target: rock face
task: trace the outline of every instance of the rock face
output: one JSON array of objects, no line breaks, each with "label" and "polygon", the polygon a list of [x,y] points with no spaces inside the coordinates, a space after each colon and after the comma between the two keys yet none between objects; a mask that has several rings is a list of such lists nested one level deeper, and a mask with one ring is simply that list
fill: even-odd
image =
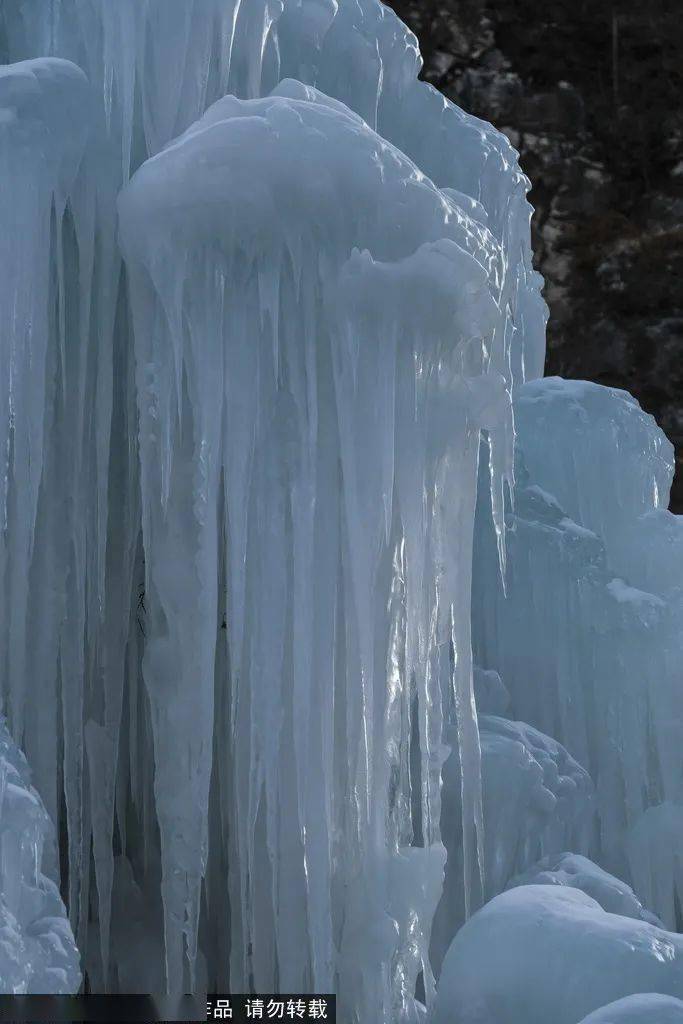
[{"label": "rock face", "polygon": [[535,184],[530,197],[536,211],[532,227],[537,266],[546,279],[546,297],[550,307],[547,373],[592,380],[631,391],[676,444],[679,470],[671,501],[674,511],[683,509],[683,359],[683,227],[683,121],[680,104],[683,35],[674,5],[661,0],[645,8],[633,1],[591,4],[554,0],[540,6],[527,0],[386,0],[418,35],[425,60],[424,77],[465,109],[503,129],[520,153],[522,166]]}]

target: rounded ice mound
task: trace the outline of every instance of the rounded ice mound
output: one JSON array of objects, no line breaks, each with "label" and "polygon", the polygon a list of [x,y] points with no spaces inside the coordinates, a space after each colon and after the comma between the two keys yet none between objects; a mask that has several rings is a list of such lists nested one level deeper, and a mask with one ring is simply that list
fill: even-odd
[{"label": "rounded ice mound", "polygon": [[39,795],[31,785],[29,768],[23,755],[14,744],[3,721],[0,725],[0,977],[3,991],[12,993],[67,994],[78,991],[81,980],[79,955],[57,886],[41,872],[44,845],[52,839],[52,826]]},{"label": "rounded ice mound", "polygon": [[238,241],[245,248],[300,240],[303,225],[349,248],[370,249],[375,260],[396,260],[411,255],[419,244],[451,239],[472,255],[493,280],[502,273],[500,247],[488,230],[468,216],[447,193],[439,191],[407,156],[376,134],[357,114],[313,88],[283,82],[274,95],[264,99],[241,100],[229,95],[213,104],[196,123],[138,170],[119,198],[122,240],[127,257],[144,257],[158,243],[160,235],[172,233],[177,243],[221,238],[225,246]]},{"label": "rounded ice mound", "polygon": [[507,888],[511,889],[523,885],[551,885],[566,886],[580,890],[596,900],[604,910],[610,913],[648,922],[663,928],[662,922],[644,906],[629,886],[603,869],[586,857],[573,853],[545,856],[528,870],[512,879]]},{"label": "rounded ice mound", "polygon": [[228,95],[211,106],[200,120],[139,169],[119,199],[121,243],[127,260],[145,264],[161,294],[164,290],[164,267],[179,249],[217,247],[225,257],[249,264],[266,251],[285,270],[290,263],[297,278],[314,252],[332,314],[342,322],[351,315],[371,322],[390,306],[405,329],[419,330],[426,340],[453,338],[456,344],[492,336],[503,315],[497,305],[505,269],[501,248],[488,229],[469,216],[447,191],[440,191],[408,157],[378,135],[358,116],[338,101],[300,83],[284,81],[269,98],[244,101]]},{"label": "rounded ice mound", "polygon": [[581,1024],[683,1024],[683,1001],[653,993],[646,993],[627,997],[603,1007],[585,1017]]},{"label": "rounded ice mound", "polygon": [[683,998],[683,936],[670,933],[649,924],[605,912],[596,901],[579,890],[557,886],[521,886],[499,895],[471,918],[456,935],[445,958],[438,987],[432,1024],[491,1024],[575,1024],[591,1012],[620,998],[645,991]]},{"label": "rounded ice mound", "polygon": [[0,165],[7,174],[6,161],[30,160],[35,173],[43,175],[60,191],[66,191],[76,173],[86,136],[92,125],[93,103],[90,87],[84,72],[72,62],[58,58],[39,58],[0,66]]},{"label": "rounded ice mound", "polygon": [[[558,742],[525,723],[510,721],[490,714],[479,717],[481,748],[485,854],[483,899],[490,899],[502,891],[514,875],[526,870],[547,850],[558,851],[573,843],[582,844],[588,839],[584,834],[591,815],[593,788],[589,775]],[[433,926],[431,956],[437,971],[452,938],[465,918],[464,906],[459,762],[456,744],[444,766],[441,823],[443,840],[448,852],[444,890]]]}]

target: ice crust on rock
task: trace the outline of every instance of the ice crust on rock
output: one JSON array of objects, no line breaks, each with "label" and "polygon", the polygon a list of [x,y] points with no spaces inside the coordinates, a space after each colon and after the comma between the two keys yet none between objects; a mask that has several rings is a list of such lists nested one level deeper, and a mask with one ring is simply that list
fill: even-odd
[{"label": "ice crust on rock", "polygon": [[683,1002],[677,999],[652,993],[632,995],[603,1007],[588,1015],[580,1024],[681,1024],[683,1020]]},{"label": "ice crust on rock", "polygon": [[74,993],[81,981],[79,956],[57,884],[42,871],[52,862],[53,871],[56,851],[54,831],[42,801],[33,787],[25,758],[13,742],[3,719],[0,723],[0,982],[3,992],[9,994]]},{"label": "ice crust on rock", "polygon": [[591,1012],[627,995],[652,991],[679,1000],[683,997],[683,936],[665,931],[645,922],[605,912],[595,900],[577,889],[562,886],[524,885],[498,895],[468,921],[454,938],[442,966],[432,1024],[484,1024],[490,1020],[500,1024],[576,1024]]}]

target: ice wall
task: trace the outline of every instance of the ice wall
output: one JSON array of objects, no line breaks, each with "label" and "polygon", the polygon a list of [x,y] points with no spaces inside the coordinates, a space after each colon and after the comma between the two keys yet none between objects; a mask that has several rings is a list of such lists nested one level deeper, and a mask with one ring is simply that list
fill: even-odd
[{"label": "ice wall", "polygon": [[[664,850],[671,849],[682,796],[683,774],[680,737],[683,724],[683,699],[680,683],[681,631],[679,520],[665,510],[673,471],[673,448],[653,421],[626,393],[583,382],[562,381],[556,378],[524,384],[514,405],[517,440],[517,480],[513,510],[509,511],[507,597],[498,583],[496,547],[482,490],[475,547],[474,638],[478,661],[500,672],[510,693],[512,712],[559,739],[590,773],[596,785],[598,829],[588,853],[604,867],[632,883],[641,899],[671,928],[679,921],[680,877]],[[670,833],[669,843],[654,838]]]},{"label": "ice wall", "polygon": [[[473,910],[484,864],[478,735],[470,655],[471,551],[480,431],[489,437],[488,481],[501,558],[503,494],[512,472],[511,390],[542,371],[545,308],[531,264],[526,180],[506,139],[415,80],[420,61],[412,35],[379,2],[267,0],[7,0],[0,12],[0,51],[11,64],[0,80],[0,157],[17,196],[0,196],[3,236],[3,378],[0,449],[7,452],[3,562],[5,695],[13,735],[25,746],[51,817],[68,821],[69,911],[92,979],[99,988],[140,982],[121,943],[121,908],[132,891],[144,894],[135,947],[172,987],[204,982],[237,988],[340,988],[343,1020],[411,1020],[418,974],[430,1002],[434,989],[426,952],[445,862],[439,827],[443,721],[452,721],[461,771],[464,895]],[[121,253],[115,243],[115,199],[119,200]],[[40,201],[25,211],[22,188]]]},{"label": "ice wall", "polygon": [[[570,953],[588,928],[608,978],[593,998],[559,999],[568,1022],[625,993],[619,948],[638,947],[637,986],[658,984],[680,997],[680,942],[653,927],[653,910],[669,928],[680,927],[683,782],[680,686],[681,530],[665,509],[671,475],[671,446],[629,395],[583,382],[541,381],[546,311],[530,256],[528,183],[506,138],[416,81],[420,61],[415,39],[377,0],[5,0],[1,12],[0,108],[0,325],[0,625],[3,700],[14,741],[25,748],[50,819],[66,826],[70,916],[92,988],[337,989],[343,1022],[418,1022],[435,1000],[434,974],[456,929],[522,871],[525,884],[491,902],[458,932],[437,1011],[445,1019],[491,998],[501,1019],[552,1019],[561,986],[533,986],[543,951],[517,942],[515,930],[546,917],[558,949]],[[73,949],[64,938],[67,967],[49,985],[78,985]],[[498,974],[472,970],[490,959],[490,942],[501,950]]]},{"label": "ice wall", "polygon": [[[182,972],[182,935],[171,922],[198,911],[206,838],[219,608],[227,608],[227,665],[217,690],[234,737],[232,790],[220,793],[225,815],[239,846],[231,867],[232,915],[242,938],[232,957],[233,983],[296,991],[309,981],[323,991],[332,986],[336,946],[340,997],[350,1020],[374,1007],[381,1019],[401,1009],[387,1004],[387,981],[409,991],[428,962],[402,963],[402,937],[382,922],[410,917],[393,906],[406,899],[426,934],[430,917],[405,882],[394,891],[390,867],[413,833],[407,779],[400,779],[409,741],[406,680],[413,679],[420,713],[421,833],[425,850],[411,853],[414,874],[437,871],[428,888],[439,889],[440,648],[452,635],[468,646],[468,574],[475,498],[480,395],[506,402],[486,370],[484,347],[496,327],[500,250],[494,239],[347,108],[295,83],[283,83],[270,100],[221,100],[177,141],[142,166],[120,197],[120,231],[132,289],[138,382],[147,609],[144,669],[154,724],[157,811],[161,830],[170,975]],[[464,649],[455,672],[456,700],[469,701],[471,671]],[[459,715],[463,757],[469,753],[471,717]],[[346,891],[343,921],[333,893],[339,886]],[[383,978],[389,964],[408,978]],[[177,756],[185,746],[193,774]]]}]

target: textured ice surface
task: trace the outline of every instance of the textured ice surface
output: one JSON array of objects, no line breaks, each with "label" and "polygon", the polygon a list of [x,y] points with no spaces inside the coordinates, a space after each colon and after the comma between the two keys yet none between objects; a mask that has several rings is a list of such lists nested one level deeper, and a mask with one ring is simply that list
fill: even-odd
[{"label": "textured ice surface", "polygon": [[[476,895],[481,903],[503,891],[514,875],[526,870],[545,854],[558,853],[568,847],[579,849],[587,847],[592,808],[592,785],[587,773],[558,743],[527,725],[488,715],[479,715],[482,760],[482,779],[484,822],[484,890]],[[460,772],[458,758],[454,752],[444,764],[442,803],[442,838],[448,854],[443,893],[434,922],[431,947],[432,962],[437,974],[446,951],[456,931],[465,920],[465,895],[463,890],[462,839],[460,804]]]},{"label": "textured ice surface", "polygon": [[593,1010],[634,993],[653,992],[683,999],[683,937],[638,920],[606,913],[595,900],[576,889],[558,886],[531,885],[514,888],[493,899],[464,925],[456,936],[443,963],[432,1024],[486,1024],[490,1021],[502,1024],[575,1024]]},{"label": "textured ice surface", "polygon": [[43,873],[44,861],[54,867],[55,851],[54,831],[42,801],[32,785],[26,761],[11,739],[4,720],[0,724],[0,983],[3,993],[71,993],[77,991],[81,981],[79,958],[64,906],[55,882]]},{"label": "textured ice surface", "polygon": [[663,927],[662,922],[642,904],[630,887],[604,870],[584,856],[572,853],[563,853],[544,857],[525,872],[515,876],[509,883],[508,889],[521,885],[552,885],[567,886],[581,890],[595,900],[606,912],[645,921]]},{"label": "textured ice surface", "polygon": [[[139,986],[133,949],[174,987],[200,984],[206,968],[214,988],[241,987],[339,989],[345,1019],[406,1021],[422,1011],[412,996],[421,973],[428,1002],[434,994],[426,948],[445,863],[439,828],[443,719],[454,722],[462,771],[465,893],[475,892],[483,859],[479,748],[470,656],[470,571],[480,430],[490,437],[489,483],[501,555],[504,486],[512,471],[511,389],[542,371],[546,311],[530,255],[528,183],[506,138],[416,81],[419,59],[414,37],[376,0],[306,1],[6,0],[0,13],[0,36],[7,60],[49,56],[74,61],[57,68],[44,161],[36,149],[7,146],[8,172],[39,194],[40,224],[24,238],[11,218],[4,263],[22,257],[1,298],[20,312],[19,328],[43,324],[35,379],[26,382],[33,405],[7,406],[0,448],[14,453],[7,485],[10,551],[3,567],[12,660],[6,688],[12,729],[26,747],[50,814],[57,818],[57,760],[63,748],[68,838],[70,912],[95,987]],[[138,889],[142,895],[134,942],[121,944],[121,908]],[[114,200],[128,180],[119,205],[127,275],[114,244]],[[37,423],[30,460],[16,444]],[[39,697],[22,716],[26,677]]]},{"label": "textured ice surface", "polygon": [[[519,395],[515,408],[517,429],[526,467],[533,482],[552,494],[571,519],[601,536],[609,548],[611,531],[626,521],[657,508],[666,509],[672,477],[673,447],[650,415],[644,412],[633,397],[626,392],[585,381],[570,381],[559,378],[546,378],[528,384]],[[547,457],[551,448],[555,458]]]},{"label": "textured ice surface", "polygon": [[[120,197],[120,231],[131,282],[137,355],[147,613],[144,670],[151,705],[159,779],[156,795],[162,842],[170,976],[182,971],[182,936],[172,925],[188,905],[196,919],[205,853],[219,604],[230,608],[230,690],[219,693],[236,739],[233,792],[223,793],[225,813],[243,847],[232,869],[233,915],[244,937],[233,954],[232,972],[245,980],[254,969],[266,991],[275,984],[275,960],[266,952],[274,935],[280,985],[294,991],[311,975],[322,990],[332,981],[335,868],[327,859],[337,833],[342,874],[355,862],[360,882],[346,881],[345,919],[337,938],[349,1000],[380,1000],[383,964],[401,960],[403,917],[416,943],[415,921],[431,919],[421,906],[418,862],[433,863],[432,844],[438,843],[438,718],[427,716],[421,741],[424,851],[411,851],[415,896],[411,915],[397,914],[397,937],[383,921],[411,875],[404,873],[397,893],[389,866],[413,828],[397,809],[389,851],[368,840],[387,831],[408,722],[391,704],[404,702],[402,672],[415,678],[419,708],[438,698],[440,646],[450,635],[467,636],[469,610],[457,571],[468,563],[476,475],[479,399],[486,389],[484,339],[494,332],[500,253],[497,243],[354,114],[320,94],[284,84],[272,99],[218,101],[191,130],[140,168]],[[294,918],[314,931],[313,960],[305,942],[291,943]],[[221,537],[227,538],[231,572],[226,581],[216,574]],[[334,730],[334,673],[338,699],[347,710],[344,733]],[[463,652],[456,684],[469,701],[470,670]],[[273,895],[259,896],[259,880],[272,855]],[[387,645],[404,670],[386,687]],[[494,374],[488,404],[508,401]],[[364,931],[373,936],[359,960],[356,947]],[[262,834],[248,838],[259,813],[263,815]],[[416,976],[427,964],[398,966]],[[184,743],[193,775],[177,754]],[[444,496],[439,505],[430,497],[436,485]],[[276,811],[293,800],[287,819]],[[335,617],[346,624],[335,640]]]},{"label": "textured ice surface", "polygon": [[177,0],[117,0],[4,0],[2,15],[10,61],[45,53],[66,57],[82,66],[99,92],[109,134],[120,148],[122,176],[186,129],[216,100],[228,92],[247,99],[268,95],[283,78],[294,78],[340,100],[411,158],[438,187],[447,188],[475,219],[484,221],[508,253],[504,273],[501,330],[491,352],[501,373],[511,370],[517,383],[543,374],[547,310],[540,294],[541,277],[532,270],[529,227],[528,181],[518,168],[517,155],[504,135],[448,102],[432,88],[416,81],[421,62],[415,36],[378,0],[195,0],[190,4]]},{"label": "textured ice surface", "polygon": [[580,1024],[681,1024],[683,1020],[683,1002],[678,999],[651,993],[628,996],[604,1007],[588,1015]]},{"label": "textured ice surface", "polygon": [[[672,470],[671,447],[650,418],[625,393],[579,382],[552,379],[525,384],[515,403],[517,442],[515,502],[508,517],[506,597],[499,582],[496,546],[482,490],[476,531],[473,612],[475,655],[479,663],[500,673],[511,696],[511,712],[558,739],[590,773],[596,787],[599,834],[588,853],[602,866],[633,884],[644,903],[671,925],[675,915],[673,884],[665,883],[656,907],[651,902],[642,869],[636,882],[626,837],[648,807],[681,800],[683,777],[683,696],[678,679],[681,656],[680,599],[675,581],[678,520],[660,507],[667,498]],[[540,437],[554,455],[542,462]],[[667,890],[671,897],[665,913],[661,899]],[[629,557],[628,537],[634,540]]]},{"label": "textured ice surface", "polygon": [[[3,268],[2,315],[0,326],[0,511],[3,529],[0,535],[0,568],[5,584],[0,619],[0,662],[6,667],[5,690],[16,733],[21,736],[25,717],[26,679],[30,669],[28,658],[29,573],[39,510],[42,470],[51,471],[45,450],[46,432],[53,428],[52,412],[56,367],[66,359],[64,335],[51,336],[51,291],[54,287],[51,247],[60,250],[65,206],[73,188],[84,147],[92,105],[88,84],[82,71],[66,61],[45,58],[0,68],[0,168],[3,180],[13,184],[0,192],[0,259]],[[62,251],[58,254],[63,285]],[[31,712],[41,714],[35,702]],[[48,804],[54,810],[54,797]]]},{"label": "textured ice surface", "polygon": [[[69,910],[92,988],[337,989],[343,1024],[418,1024],[435,998],[433,968],[462,920],[540,858],[573,849],[626,878],[671,927],[679,920],[680,866],[664,842],[678,843],[682,787],[680,523],[665,512],[672,448],[629,395],[582,382],[542,381],[546,310],[531,262],[527,181],[506,138],[418,82],[417,41],[385,6],[370,0],[4,0],[0,22],[0,81],[0,213],[0,658],[4,704],[13,738],[27,752],[48,816],[58,822],[65,797]],[[610,916],[570,886],[556,885],[541,905],[560,950],[566,937],[579,962],[612,964],[602,1003],[618,995],[624,942],[635,942],[642,988],[681,975],[677,939],[646,942],[633,919]],[[478,978],[530,998],[536,954],[500,929],[500,964]],[[526,884],[489,904],[454,940],[458,950],[503,907],[520,908],[520,928],[539,888]],[[591,868],[583,885],[640,917],[627,887]],[[517,480],[505,538],[505,490],[513,486],[513,393],[518,423]],[[473,540],[477,492],[475,590],[471,616]],[[573,874],[564,859],[553,868],[555,883]],[[503,975],[518,956],[522,981]],[[573,949],[579,919],[589,938]],[[17,978],[34,961],[16,956]],[[50,986],[79,983],[68,971]]]},{"label": "textured ice surface", "polygon": [[476,704],[479,713],[492,715],[503,716],[509,708],[510,696],[498,673],[494,670],[485,670],[475,665],[473,669],[473,681]]}]

